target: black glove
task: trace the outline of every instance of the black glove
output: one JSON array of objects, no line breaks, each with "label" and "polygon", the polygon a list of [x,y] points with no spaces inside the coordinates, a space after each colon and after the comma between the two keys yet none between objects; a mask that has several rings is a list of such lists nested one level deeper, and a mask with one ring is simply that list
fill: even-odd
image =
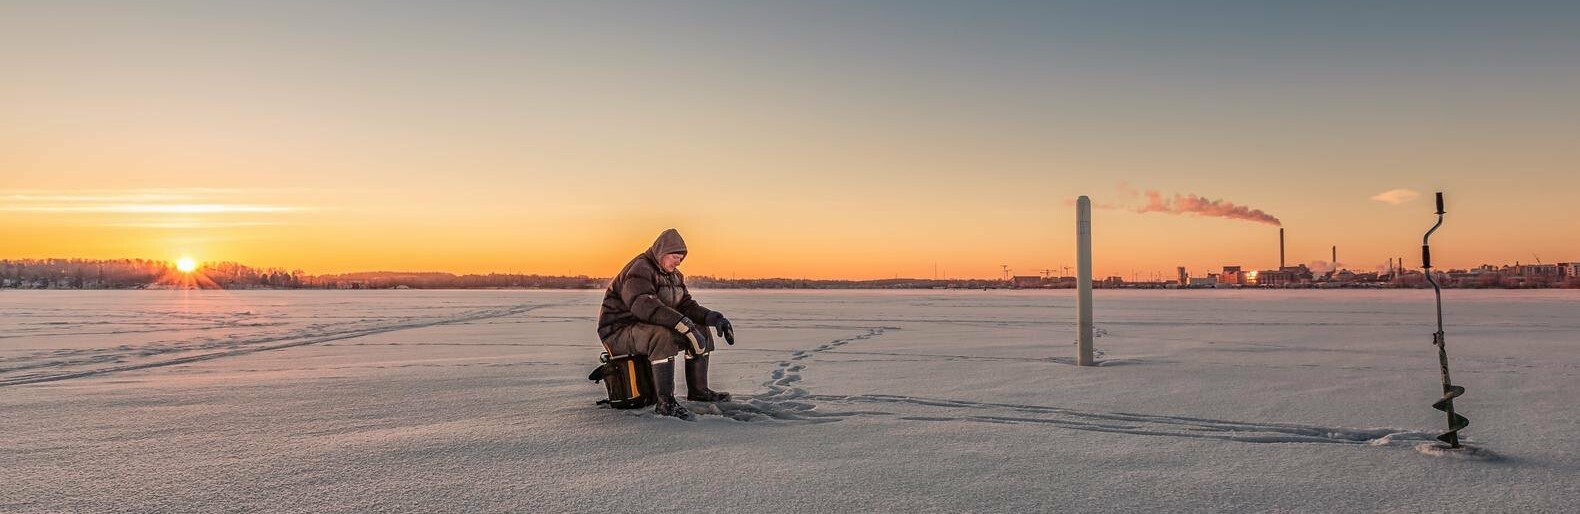
[{"label": "black glove", "polygon": [[723,337],[729,345],[735,344],[734,337],[733,328],[729,320],[724,317],[721,313],[714,311],[707,315],[706,324],[715,328],[719,336]]}]

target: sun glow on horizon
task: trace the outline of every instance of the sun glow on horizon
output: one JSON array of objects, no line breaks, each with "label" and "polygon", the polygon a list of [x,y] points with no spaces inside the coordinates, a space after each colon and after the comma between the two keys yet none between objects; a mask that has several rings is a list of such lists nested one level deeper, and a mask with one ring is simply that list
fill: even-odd
[{"label": "sun glow on horizon", "polygon": [[188,256],[183,256],[177,260],[176,264],[177,270],[183,273],[191,273],[197,269],[197,264],[195,260]]}]

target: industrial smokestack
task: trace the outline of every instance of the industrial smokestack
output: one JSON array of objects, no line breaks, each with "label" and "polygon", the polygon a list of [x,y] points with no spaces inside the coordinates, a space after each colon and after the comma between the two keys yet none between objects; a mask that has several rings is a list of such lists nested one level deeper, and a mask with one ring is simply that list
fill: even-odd
[{"label": "industrial smokestack", "polygon": [[1285,266],[1285,246],[1284,229],[1280,227],[1279,236],[1280,258],[1280,265],[1279,269],[1282,270]]},{"label": "industrial smokestack", "polygon": [[1332,247],[1332,254],[1331,259],[1334,267],[1334,271],[1337,271],[1337,266],[1338,262],[1336,256],[1336,245]]}]

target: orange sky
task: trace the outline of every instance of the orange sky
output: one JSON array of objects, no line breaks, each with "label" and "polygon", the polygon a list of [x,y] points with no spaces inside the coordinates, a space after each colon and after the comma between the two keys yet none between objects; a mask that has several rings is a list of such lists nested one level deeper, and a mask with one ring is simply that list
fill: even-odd
[{"label": "orange sky", "polygon": [[692,274],[825,278],[998,277],[1003,263],[1020,275],[1073,264],[1073,197],[1085,194],[1101,205],[1094,222],[1096,274],[1144,278],[1185,265],[1198,277],[1229,263],[1264,269],[1277,265],[1277,227],[1244,220],[1138,212],[1145,189],[1228,201],[1276,215],[1288,230],[1289,263],[1327,261],[1331,244],[1350,269],[1374,269],[1396,256],[1416,266],[1420,234],[1432,224],[1431,191],[1448,193],[1450,217],[1433,244],[1439,265],[1580,260],[1580,230],[1571,206],[1580,152],[1580,50],[1568,17],[1496,11],[1348,12],[1339,7],[1175,19],[1091,5],[1055,16],[1030,6],[999,6],[966,15],[938,6],[765,6],[719,9],[481,6],[443,10],[347,5],[258,11],[227,4],[136,10],[44,3],[0,6],[0,114],[0,257],[193,258],[326,272],[394,270],[610,275],[664,228],[678,227],[694,249],[683,269]]}]

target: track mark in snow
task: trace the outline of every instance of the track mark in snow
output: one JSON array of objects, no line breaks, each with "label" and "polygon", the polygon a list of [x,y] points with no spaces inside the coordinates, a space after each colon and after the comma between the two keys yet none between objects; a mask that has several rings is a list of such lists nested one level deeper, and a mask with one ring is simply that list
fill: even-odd
[{"label": "track mark in snow", "polygon": [[[776,361],[769,379],[764,385],[769,391],[765,394],[724,402],[709,403],[697,402],[688,402],[688,408],[694,413],[704,415],[716,415],[742,422],[776,421],[811,422],[829,422],[853,416],[877,415],[886,416],[893,413],[873,411],[820,412],[816,410],[817,405],[800,400],[810,396],[806,389],[793,386],[802,380],[801,372],[807,368],[803,361],[818,353],[828,351],[858,341],[882,335],[887,330],[898,329],[894,327],[864,328],[865,333],[848,338],[834,340],[811,349],[790,352],[788,360]],[[650,412],[635,415],[649,416]]]},{"label": "track mark in snow", "polygon": [[770,421],[798,421],[821,422],[835,421],[841,416],[814,412],[811,404],[800,402],[773,402],[751,399],[743,401],[732,401],[712,403],[692,403],[691,410],[698,415],[719,415],[737,421],[749,422]]},{"label": "track mark in snow", "polygon": [[[883,352],[872,352],[842,350],[827,352],[833,355],[861,355],[906,357],[911,359],[905,360],[893,360],[894,362],[917,361],[990,361],[1026,362],[1037,362],[1061,364],[1073,363],[1073,359],[1061,358],[1035,357],[1006,357],[941,354],[911,353]],[[876,362],[885,362],[891,360],[876,360]],[[843,360],[839,362],[854,362],[850,360]]]},{"label": "track mark in snow", "polygon": [[107,367],[48,375],[33,375],[8,379],[0,379],[0,387],[65,380],[128,371],[190,363],[220,358],[329,342],[403,330],[439,326],[516,315],[552,305],[517,305],[510,308],[469,311],[452,317],[435,319],[425,319],[351,330],[328,334],[309,334],[280,339],[288,342],[256,346],[234,347],[230,350],[207,353],[165,360]]},{"label": "track mark in snow", "polygon": [[[887,416],[893,413],[878,411],[859,411],[825,412],[818,411],[815,404],[795,400],[750,398],[742,400],[711,403],[691,402],[689,408],[693,413],[701,415],[718,415],[734,421],[747,422],[788,422],[821,423],[836,421],[849,417],[866,416]],[[650,410],[643,415],[652,415]]]},{"label": "track mark in snow", "polygon": [[948,416],[907,415],[898,419],[925,421],[963,421],[1008,424],[1042,424],[1077,430],[1125,434],[1221,440],[1252,443],[1322,443],[1378,446],[1407,445],[1433,440],[1433,434],[1390,428],[1350,428],[1266,422],[1243,422],[1203,418],[1116,412],[1093,412],[1046,406],[991,403],[892,395],[873,394],[844,396],[810,395],[807,400],[840,403],[872,403],[903,404],[960,411],[958,415]]},{"label": "track mark in snow", "polygon": [[845,417],[865,415],[890,415],[885,412],[816,412],[816,405],[798,400],[810,396],[806,389],[793,386],[802,380],[801,372],[807,368],[803,361],[818,353],[828,351],[858,341],[875,337],[894,327],[865,328],[866,333],[852,337],[831,341],[811,349],[792,352],[788,359],[776,362],[769,379],[764,385],[768,389],[767,393],[737,401],[713,403],[690,403],[694,413],[719,415],[738,421],[814,421],[821,422],[834,421]]},{"label": "track mark in snow", "polygon": [[771,373],[770,379],[765,385],[769,392],[760,396],[760,400],[800,398],[807,395],[806,390],[791,385],[801,380],[801,373],[807,366],[801,362],[819,353],[835,349],[854,342],[869,339],[883,334],[894,327],[875,327],[866,329],[866,333],[849,338],[839,339],[818,346],[812,349],[793,352],[788,361],[780,361]]}]

